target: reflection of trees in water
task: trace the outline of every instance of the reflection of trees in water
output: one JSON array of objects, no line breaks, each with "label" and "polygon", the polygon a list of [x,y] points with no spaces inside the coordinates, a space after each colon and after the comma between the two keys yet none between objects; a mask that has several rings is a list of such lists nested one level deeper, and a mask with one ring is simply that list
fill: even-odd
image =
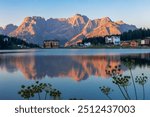
[{"label": "reflection of trees in water", "polygon": [[[17,69],[18,68],[14,67],[13,62],[12,63],[13,59],[12,57],[12,61],[11,61],[9,57],[1,55],[0,56],[0,69],[4,69],[11,73],[17,71]],[[14,57],[14,59],[15,59],[15,58]]]},{"label": "reflection of trees in water", "polygon": [[127,61],[126,60],[126,59],[131,60],[129,61],[134,60],[134,66],[137,67],[141,67],[139,68],[143,67],[150,66],[150,54],[135,54],[137,55],[132,55],[128,56],[130,55],[122,56],[121,58],[121,62]]}]

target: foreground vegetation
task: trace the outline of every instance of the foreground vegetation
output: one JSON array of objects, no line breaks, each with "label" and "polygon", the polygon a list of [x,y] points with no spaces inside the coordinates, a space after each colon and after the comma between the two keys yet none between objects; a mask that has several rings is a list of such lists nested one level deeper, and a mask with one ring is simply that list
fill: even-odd
[{"label": "foreground vegetation", "polygon": [[[18,93],[22,98],[30,100],[28,99],[30,99],[37,96],[37,97],[39,100],[44,99],[42,100],[50,99],[52,98],[53,100],[60,99],[61,99],[61,92],[58,90],[53,88],[51,84],[47,83],[39,83],[39,81],[36,81],[36,83],[31,85],[32,86],[26,86],[22,85],[21,88],[21,89]],[[45,93],[45,96],[43,97],[41,97],[41,93],[42,94]]]},{"label": "foreground vegetation", "polygon": [[[117,66],[114,67],[116,68],[112,68],[111,66],[108,66],[107,70],[106,68],[106,72],[111,78],[112,76],[112,83],[116,85],[117,88],[118,86],[118,91],[119,89],[121,95],[123,96],[125,100],[136,100],[140,99],[138,97],[138,92],[140,93],[139,89],[138,91],[137,89],[137,85],[140,85],[142,89],[143,95],[143,99],[144,101],[146,96],[145,91],[145,86],[148,81],[148,77],[144,75],[144,73],[141,74],[141,76],[138,76],[134,77],[132,71],[132,67],[134,67],[134,62],[135,64],[134,60],[125,59],[124,64],[128,69],[130,73],[130,75],[125,75],[121,74],[121,65]],[[112,100],[111,94],[114,90],[111,88],[107,86],[99,86],[100,90],[108,99]],[[130,96],[128,89],[130,85],[131,87],[132,85],[134,92],[133,90],[134,94],[134,98]]]},{"label": "foreground vegetation", "polygon": [[[35,82],[35,83],[29,86],[22,85],[20,91],[18,93],[23,99],[27,100],[31,99],[46,100],[60,100],[63,98],[61,97],[62,93],[57,89],[53,88],[53,86],[51,84],[47,83],[41,83],[38,81]],[[83,99],[71,98],[68,100],[81,100]]]}]

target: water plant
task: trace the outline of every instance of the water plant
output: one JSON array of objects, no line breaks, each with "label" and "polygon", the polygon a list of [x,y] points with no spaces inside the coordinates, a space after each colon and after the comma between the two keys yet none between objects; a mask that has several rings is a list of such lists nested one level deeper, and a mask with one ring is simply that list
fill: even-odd
[{"label": "water plant", "polygon": [[46,100],[48,95],[52,89],[52,85],[48,83],[44,90],[45,92],[45,100]]},{"label": "water plant", "polygon": [[61,95],[61,92],[59,90],[55,89],[53,89],[52,85],[48,83],[41,83],[38,81],[35,82],[35,83],[29,86],[25,86],[23,85],[22,84],[21,89],[18,93],[22,98],[30,100],[29,99],[36,96],[37,95],[39,100],[43,99],[41,97],[41,93],[42,95],[45,91],[45,93],[44,99],[46,100],[48,95],[49,96],[54,98],[52,99],[60,99]]},{"label": "water plant", "polygon": [[[125,99],[130,99],[130,98],[127,88],[130,84],[130,76],[117,75],[112,77],[113,81],[112,82],[117,85]],[[122,89],[123,89],[123,90],[122,91]]]},{"label": "water plant", "polygon": [[113,91],[110,87],[102,86],[103,87],[99,87],[102,93],[108,97],[108,99],[112,100],[113,99],[109,96],[112,91]]},{"label": "water plant", "polygon": [[55,89],[54,89],[50,91],[50,96],[53,97],[53,100],[59,100],[61,95],[61,92],[59,90]]},{"label": "water plant", "polygon": [[145,84],[147,83],[148,79],[148,77],[144,75],[144,74],[143,72],[141,76],[137,76],[135,80],[135,82],[142,86],[143,90],[143,101],[145,98]]},{"label": "water plant", "polygon": [[22,84],[21,89],[18,93],[20,96],[21,94],[21,97],[25,98],[23,99],[28,99],[28,100],[32,97],[34,97],[34,93],[32,89],[29,87],[27,87],[23,85]]},{"label": "water plant", "polygon": [[137,101],[137,92],[135,83],[132,71],[132,69],[134,66],[135,65],[135,61],[131,59],[130,61],[127,57],[123,62],[124,65],[129,69],[131,77],[133,84],[135,96],[135,97]]},{"label": "water plant", "polygon": [[119,66],[111,67],[113,66],[108,66],[105,71],[106,71],[106,74],[112,77],[113,80],[111,81],[116,85],[117,85],[121,93],[125,99],[130,99],[130,97],[128,93],[127,88],[129,86],[130,82],[129,79],[130,81],[130,76],[123,76],[121,73],[121,65],[117,65]]},{"label": "water plant", "polygon": [[[128,62],[126,62],[126,65],[130,66],[128,67],[130,71],[130,76],[124,75],[121,73],[121,65],[117,66],[116,66],[113,68],[112,66],[108,66],[105,71],[106,71],[106,74],[112,77],[112,83],[118,86],[119,89],[124,98],[124,99],[128,100],[132,99],[129,94],[128,89],[128,87],[132,85],[133,83],[134,87],[135,99],[138,99],[137,94],[136,88],[135,84],[141,85],[143,90],[143,101],[145,98],[145,85],[148,81],[148,77],[144,75],[144,74],[143,72],[141,76],[138,76],[134,79],[131,69],[134,62],[132,61]],[[104,87],[100,87],[102,93],[105,94],[110,100],[113,99],[109,96],[110,92],[112,89],[106,86],[102,86]]]}]

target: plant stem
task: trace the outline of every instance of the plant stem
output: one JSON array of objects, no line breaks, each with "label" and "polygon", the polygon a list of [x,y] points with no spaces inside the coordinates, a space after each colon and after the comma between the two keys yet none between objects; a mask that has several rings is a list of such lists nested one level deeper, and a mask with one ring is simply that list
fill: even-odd
[{"label": "plant stem", "polygon": [[124,87],[123,86],[125,93],[126,91],[126,94],[129,100],[130,100],[130,97],[128,93],[126,88]]},{"label": "plant stem", "polygon": [[38,93],[39,100],[41,100],[40,93]]},{"label": "plant stem", "polygon": [[119,88],[122,94],[127,101],[128,99],[123,92],[120,86],[121,85],[117,85]]},{"label": "plant stem", "polygon": [[134,88],[135,96],[137,101],[137,93],[135,84],[133,76],[131,69],[129,69],[131,76]]},{"label": "plant stem", "polygon": [[47,93],[48,95],[47,91],[45,95],[45,101],[47,98]]},{"label": "plant stem", "polygon": [[142,85],[143,89],[143,100],[145,100],[145,89],[144,85]]},{"label": "plant stem", "polygon": [[108,95],[106,95],[109,100],[112,100],[112,98]]}]

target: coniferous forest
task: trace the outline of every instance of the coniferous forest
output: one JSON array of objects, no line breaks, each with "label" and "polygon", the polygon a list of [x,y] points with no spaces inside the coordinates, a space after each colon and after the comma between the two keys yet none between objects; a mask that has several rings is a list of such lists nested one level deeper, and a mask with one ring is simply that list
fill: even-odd
[{"label": "coniferous forest", "polygon": [[[143,39],[147,37],[150,37],[150,29],[141,28],[133,31],[131,30],[127,32],[125,32],[120,35],[111,35],[114,36],[120,36],[121,41],[125,41],[136,40]],[[82,43],[86,43],[89,42],[93,45],[105,44],[105,37],[93,37],[91,38],[87,38],[83,39]]]},{"label": "coniferous forest", "polygon": [[14,49],[29,48],[38,48],[39,46],[34,44],[30,44],[20,39],[14,37],[10,37],[2,35],[0,35],[0,49]]},{"label": "coniferous forest", "polygon": [[150,29],[146,29],[144,28],[142,29],[141,27],[140,29],[132,31],[131,30],[120,35],[121,36],[121,40],[124,41],[132,40],[143,39],[147,37],[150,37]]}]

